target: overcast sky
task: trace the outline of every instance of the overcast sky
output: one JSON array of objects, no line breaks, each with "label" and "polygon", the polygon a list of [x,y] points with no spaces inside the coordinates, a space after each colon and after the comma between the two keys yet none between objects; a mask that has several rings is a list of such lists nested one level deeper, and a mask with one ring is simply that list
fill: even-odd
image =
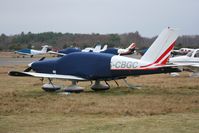
[{"label": "overcast sky", "polygon": [[138,31],[142,36],[151,37],[159,34],[159,33],[163,28],[168,26],[173,27],[180,29],[180,34],[186,35],[184,34],[190,35],[199,34],[199,0],[0,0],[0,33],[4,33],[10,35],[21,33],[23,31],[26,33],[30,31],[34,33],[51,31],[64,33],[68,32],[73,33],[100,33],[104,34],[109,33],[125,33]]}]

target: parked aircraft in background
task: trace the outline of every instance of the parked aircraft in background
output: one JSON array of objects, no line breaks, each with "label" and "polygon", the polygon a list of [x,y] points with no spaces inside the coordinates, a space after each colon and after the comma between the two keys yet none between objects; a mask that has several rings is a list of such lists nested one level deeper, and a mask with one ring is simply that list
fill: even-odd
[{"label": "parked aircraft in background", "polygon": [[30,56],[31,58],[35,55],[46,54],[51,48],[51,46],[46,45],[42,46],[42,49],[41,50],[27,49],[22,49],[14,52],[17,54],[23,55],[23,57],[26,55]]},{"label": "parked aircraft in background", "polygon": [[106,50],[99,52],[102,53],[107,53],[117,55],[130,55],[134,53],[136,48],[136,47],[135,43],[132,43],[132,45],[131,43],[129,47],[125,49],[117,48],[107,48]]},{"label": "parked aircraft in background", "polygon": [[107,45],[103,45],[105,46],[101,49],[101,45],[97,44],[99,45],[94,46],[96,47],[94,48],[89,47],[82,50],[82,52],[97,52],[98,53],[106,50],[107,49]]},{"label": "parked aircraft in background", "polygon": [[189,69],[186,68],[186,70],[188,70],[194,72],[193,76],[198,75],[199,75],[199,49],[195,49],[193,50],[186,55],[182,56],[173,57],[169,59],[169,63],[172,63],[178,65],[187,65]]},{"label": "parked aircraft in background", "polygon": [[173,56],[178,55],[185,55],[192,51],[196,50],[195,49],[187,48],[181,48],[178,50],[173,50],[172,53]]},{"label": "parked aircraft in background", "polygon": [[[61,88],[59,86],[55,85],[50,81],[53,79],[63,79],[72,81],[72,85],[65,89],[65,91],[72,92],[83,91],[83,88],[76,85],[77,81],[95,81],[95,84],[90,89],[97,90],[106,90],[110,88],[110,86],[101,84],[100,81],[106,81],[120,79],[124,79],[128,76],[133,76],[153,74],[166,73],[175,72],[179,72],[179,69],[174,65],[166,65],[171,52],[173,48],[178,35],[175,30],[170,28],[165,28],[161,33],[144,55],[140,59],[136,59],[123,56],[116,55],[104,53],[86,52],[76,52],[66,55],[61,58],[52,59],[44,60],[44,58],[38,61],[32,62],[27,69],[22,72],[16,71],[10,71],[9,74],[11,76],[31,76],[41,78],[49,78],[49,84],[44,84],[42,88],[48,91],[53,91]],[[30,72],[32,70],[35,72]]]},{"label": "parked aircraft in background", "polygon": [[68,48],[61,50],[57,51],[59,52],[49,51],[50,54],[56,54],[62,56],[72,53],[77,52],[88,52],[103,53],[107,53],[117,55],[130,55],[134,53],[135,51],[136,46],[135,43],[132,43],[129,47],[125,49],[115,48],[107,48],[107,45],[105,45],[101,50],[101,45],[98,45],[94,48],[86,48],[82,50],[78,48]]},{"label": "parked aircraft in background", "polygon": [[[187,48],[182,48],[178,50],[172,50],[171,54],[173,55],[171,56],[184,55],[185,55],[192,51],[196,50],[195,49]],[[140,53],[141,55],[145,55],[144,54],[148,49],[147,47],[146,49],[140,50],[137,52]]]},{"label": "parked aircraft in background", "polygon": [[70,48],[66,48],[58,51],[58,52],[53,51],[49,51],[48,53],[53,54],[60,56],[62,56],[72,53],[77,52],[81,52],[81,49],[80,48],[76,48],[75,46],[75,48],[71,47]]},{"label": "parked aircraft in background", "polygon": [[78,52],[97,52],[98,53],[107,49],[107,45],[105,45],[101,50],[101,45],[96,45],[95,48],[93,48],[89,47],[82,50],[79,48],[75,48],[77,47],[73,48],[73,47],[63,49],[58,51],[59,52],[52,51],[48,51],[48,53],[53,54],[55,54],[59,56],[63,56],[71,53]]}]

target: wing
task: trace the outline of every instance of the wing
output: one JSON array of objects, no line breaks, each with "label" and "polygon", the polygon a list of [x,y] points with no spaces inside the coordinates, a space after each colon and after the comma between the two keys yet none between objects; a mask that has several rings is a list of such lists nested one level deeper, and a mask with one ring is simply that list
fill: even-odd
[{"label": "wing", "polygon": [[49,54],[53,54],[63,56],[67,54],[61,53],[60,53],[52,51],[48,51]]},{"label": "wing", "polygon": [[28,53],[23,52],[15,51],[15,53],[23,55],[33,55]]},{"label": "wing", "polygon": [[194,67],[199,67],[199,63],[195,64],[191,65]]},{"label": "wing", "polygon": [[87,79],[76,76],[70,75],[66,75],[52,74],[41,73],[29,72],[22,72],[14,71],[10,71],[8,74],[11,76],[23,76],[21,77],[26,76],[31,76],[41,78],[48,78],[57,79],[61,79],[72,80],[83,81],[87,80]]}]

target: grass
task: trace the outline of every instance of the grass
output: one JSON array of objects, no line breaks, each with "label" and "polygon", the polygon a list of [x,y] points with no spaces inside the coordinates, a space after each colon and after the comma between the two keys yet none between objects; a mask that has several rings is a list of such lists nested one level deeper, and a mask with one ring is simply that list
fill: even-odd
[{"label": "grass", "polygon": [[[112,132],[116,133],[123,132],[128,133],[133,132],[137,133],[148,132],[161,132],[165,133],[170,132],[185,132],[196,133],[199,127],[199,78],[189,78],[187,73],[182,73],[180,77],[175,78],[165,74],[134,77],[127,78],[130,83],[142,85],[141,89],[132,90],[128,89],[122,81],[118,81],[121,87],[117,87],[114,82],[109,82],[112,88],[105,92],[94,92],[88,88],[91,83],[85,82],[79,84],[85,87],[85,92],[78,94],[62,95],[55,93],[48,93],[41,90],[41,80],[34,78],[19,78],[7,76],[7,72],[13,69],[23,70],[26,66],[9,66],[7,67],[0,67],[0,133],[8,133],[17,132],[21,133],[26,132],[40,133],[51,132],[100,132]],[[54,80],[55,83],[60,84],[69,85],[69,82]]]},{"label": "grass", "polygon": [[80,133],[78,132],[85,133],[91,133],[95,132],[102,133],[120,133],[122,132],[129,133],[133,132],[138,133],[144,132],[151,133],[160,133],[158,132],[168,133],[172,132],[179,133],[194,133],[198,132],[199,122],[198,114],[194,113],[183,113],[163,115],[151,116],[136,117],[130,116],[115,116],[109,117],[111,116],[97,115],[76,115],[66,114],[68,115],[60,114],[40,114],[35,113],[33,114],[26,114],[18,115],[0,116],[0,120],[4,122],[0,126],[2,132],[6,133],[7,132],[12,132],[19,133],[23,132],[44,133],[52,133],[56,132],[63,133],[61,132]]}]

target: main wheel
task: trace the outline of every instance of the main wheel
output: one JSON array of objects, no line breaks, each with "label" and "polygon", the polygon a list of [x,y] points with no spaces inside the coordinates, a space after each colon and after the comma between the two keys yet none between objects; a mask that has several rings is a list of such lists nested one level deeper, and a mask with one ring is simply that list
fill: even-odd
[{"label": "main wheel", "polygon": [[61,87],[57,85],[51,84],[44,84],[42,87],[43,90],[47,92],[54,92],[61,89]]}]

